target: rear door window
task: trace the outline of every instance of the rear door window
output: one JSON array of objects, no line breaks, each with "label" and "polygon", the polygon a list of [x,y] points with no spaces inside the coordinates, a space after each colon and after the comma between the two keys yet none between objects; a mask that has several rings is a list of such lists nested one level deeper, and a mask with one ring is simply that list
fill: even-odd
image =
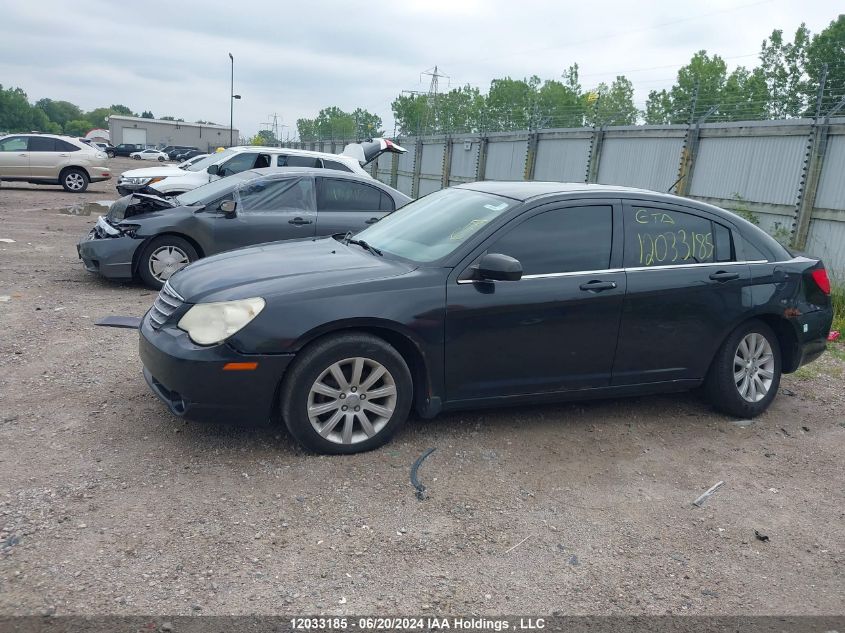
[{"label": "rear door window", "polygon": [[653,267],[734,261],[734,251],[730,229],[707,218],[689,213],[651,206],[629,205],[624,210],[625,235],[624,242],[624,266],[629,267]]},{"label": "rear door window", "polygon": [[33,152],[53,152],[57,151],[56,143],[56,139],[47,137],[36,137],[34,136],[29,138],[28,149]]},{"label": "rear door window", "polygon": [[284,178],[282,179],[257,179],[240,186],[237,191],[239,213],[295,211],[314,211],[313,181],[309,178]]},{"label": "rear door window", "polygon": [[322,168],[322,161],[318,158],[305,156],[291,155],[286,156],[279,156],[279,160],[278,164],[281,166],[315,168]]},{"label": "rear door window", "polygon": [[549,210],[534,216],[520,223],[500,238],[487,250],[491,253],[501,253],[515,258],[521,263],[524,276],[572,272],[605,270],[609,267],[612,243],[612,206],[596,206],[572,207]]},{"label": "rear door window", "polygon": [[320,211],[374,211],[381,210],[382,200],[382,193],[378,188],[352,181],[327,178],[321,178],[319,206]]}]

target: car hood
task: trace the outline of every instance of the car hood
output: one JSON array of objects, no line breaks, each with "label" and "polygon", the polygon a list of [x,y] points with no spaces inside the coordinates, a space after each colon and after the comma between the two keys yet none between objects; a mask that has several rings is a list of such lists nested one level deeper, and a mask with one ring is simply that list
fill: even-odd
[{"label": "car hood", "polygon": [[171,200],[157,196],[137,193],[121,197],[111,205],[106,217],[110,223],[118,223],[129,217],[150,213],[156,211],[167,210],[175,208],[177,204]]},{"label": "car hood", "polygon": [[336,286],[384,279],[405,274],[415,269],[410,265],[372,254],[355,245],[346,245],[329,236],[268,243],[230,251],[200,260],[179,271],[170,279],[170,285],[186,302],[193,303],[232,300],[260,296],[266,299],[270,296],[300,291],[310,291]]},{"label": "car hood", "polygon": [[166,166],[164,167],[154,167],[134,169],[126,171],[121,174],[122,177],[128,177],[149,178],[175,176],[184,175],[186,171],[175,166]]}]

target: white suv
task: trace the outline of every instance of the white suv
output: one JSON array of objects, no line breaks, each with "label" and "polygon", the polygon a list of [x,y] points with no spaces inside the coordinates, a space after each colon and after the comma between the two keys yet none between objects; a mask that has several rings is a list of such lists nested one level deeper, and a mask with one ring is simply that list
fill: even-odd
[{"label": "white suv", "polygon": [[407,150],[385,139],[375,139],[371,141],[351,144],[346,147],[343,154],[336,154],[295,149],[254,146],[233,147],[207,157],[189,166],[166,166],[137,169],[124,172],[117,180],[117,190],[122,196],[140,191],[171,196],[192,190],[214,180],[251,169],[274,167],[302,167],[334,169],[371,177],[362,167],[384,152],[402,153]]},{"label": "white suv", "polygon": [[111,179],[111,171],[105,165],[107,154],[72,137],[47,134],[13,134],[0,137],[0,181],[20,181],[38,184],[62,185],[66,191],[76,193],[84,192],[90,183]]}]

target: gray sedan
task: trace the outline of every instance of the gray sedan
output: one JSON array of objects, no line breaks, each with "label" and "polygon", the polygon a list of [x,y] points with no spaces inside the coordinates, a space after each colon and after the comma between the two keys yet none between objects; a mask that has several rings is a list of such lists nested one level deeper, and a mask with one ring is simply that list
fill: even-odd
[{"label": "gray sedan", "polygon": [[410,202],[409,197],[376,180],[352,174],[313,169],[289,168],[284,171],[273,169],[249,170],[208,184],[174,198],[166,198],[138,193],[121,198],[112,204],[107,216],[101,216],[89,234],[77,244],[78,253],[87,270],[115,279],[139,278],[151,288],[160,288],[173,273],[199,258],[240,247],[274,241],[360,231],[386,215]]}]

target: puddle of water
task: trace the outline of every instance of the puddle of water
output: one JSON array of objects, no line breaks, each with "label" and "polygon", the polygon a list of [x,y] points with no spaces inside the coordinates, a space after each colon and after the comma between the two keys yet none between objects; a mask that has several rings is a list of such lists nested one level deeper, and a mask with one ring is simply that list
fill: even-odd
[{"label": "puddle of water", "polygon": [[60,214],[79,216],[89,216],[93,214],[100,215],[107,213],[113,201],[88,201],[86,202],[79,202],[65,208],[59,210]]}]

